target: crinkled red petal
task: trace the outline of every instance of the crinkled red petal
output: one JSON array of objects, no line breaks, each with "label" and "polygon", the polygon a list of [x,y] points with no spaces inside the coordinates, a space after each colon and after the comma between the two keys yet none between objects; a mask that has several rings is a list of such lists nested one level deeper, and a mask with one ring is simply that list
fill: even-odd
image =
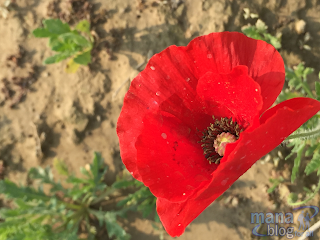
[{"label": "crinkled red petal", "polygon": [[263,104],[260,92],[260,85],[248,76],[248,70],[247,66],[238,66],[233,68],[231,72],[226,74],[220,74],[211,72],[207,72],[204,76],[200,78],[197,88],[197,94],[211,105],[216,105],[217,102],[231,111],[233,117],[247,123],[252,124],[254,119],[259,113]]},{"label": "crinkled red petal", "polygon": [[167,232],[172,236],[180,236],[184,231],[187,225],[195,218],[212,202],[225,191],[244,173],[259,159],[277,146],[289,135],[320,110],[320,102],[309,98],[298,98],[285,101],[267,111],[261,118],[261,125],[249,132],[243,132],[238,141],[227,145],[226,150],[227,159],[221,162],[219,166],[213,173],[213,177],[210,184],[196,192],[184,202],[174,203],[162,198],[158,198],[157,203],[157,210],[161,220]]},{"label": "crinkled red petal", "polygon": [[209,183],[212,177],[211,174],[218,166],[214,164],[210,164],[205,158],[203,154],[203,150],[198,142],[202,134],[192,129],[185,125],[178,119],[170,114],[162,112],[162,114],[158,114],[153,116],[149,116],[144,119],[144,128],[136,143],[137,153],[137,167],[144,183],[155,196],[165,198],[173,202],[179,202],[184,201],[191,196],[198,187],[205,182]]},{"label": "crinkled red petal", "polygon": [[219,33],[214,33],[199,37],[190,42],[190,43],[187,47],[194,60],[197,64],[197,75],[202,76],[208,72],[220,73],[225,74],[230,72],[235,66],[244,65],[248,67],[248,75],[258,83],[261,87],[261,95],[263,99],[263,106],[260,112],[261,114],[272,105],[281,91],[284,83],[285,76],[285,72],[283,60],[278,51],[271,45],[263,41],[251,39],[240,33],[234,32],[223,32]]}]

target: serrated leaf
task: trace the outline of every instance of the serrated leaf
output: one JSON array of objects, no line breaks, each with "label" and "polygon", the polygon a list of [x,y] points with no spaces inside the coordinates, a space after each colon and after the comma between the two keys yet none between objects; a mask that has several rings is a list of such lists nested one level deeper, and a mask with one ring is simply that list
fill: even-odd
[{"label": "serrated leaf", "polygon": [[155,209],[156,207],[154,203],[153,205],[150,201],[150,199],[147,199],[144,201],[138,206],[138,210],[142,212],[142,214],[143,218],[147,218]]},{"label": "serrated leaf", "polygon": [[307,157],[313,155],[316,148],[319,147],[320,143],[319,144],[313,145],[309,147],[308,148],[305,153],[306,158]]},{"label": "serrated leaf", "polygon": [[284,181],[283,177],[279,177],[279,179],[274,179],[270,178],[269,181],[273,184],[267,191],[267,193],[272,193],[279,185],[281,183]]},{"label": "serrated leaf", "polygon": [[57,34],[58,35],[67,33],[71,31],[70,27],[67,23],[63,23],[60,19],[47,19],[43,21],[43,23],[45,27],[49,32],[53,34]]},{"label": "serrated leaf", "polygon": [[319,152],[315,152],[311,160],[307,166],[306,165],[305,171],[306,175],[308,175],[314,171],[317,171],[319,169],[320,165],[320,156]]},{"label": "serrated leaf", "polygon": [[68,176],[69,174],[68,168],[65,162],[56,158],[55,158],[53,162],[53,165],[54,167],[60,175]]},{"label": "serrated leaf", "polygon": [[66,59],[74,54],[75,53],[69,52],[63,52],[59,53],[53,56],[49,57],[46,60],[45,58],[44,64],[51,64],[59,62],[65,59]]},{"label": "serrated leaf", "polygon": [[305,80],[307,76],[308,75],[314,72],[314,69],[312,68],[306,67],[303,72],[302,75]]},{"label": "serrated leaf", "polygon": [[[102,180],[102,178],[107,170],[107,167],[103,168],[104,161],[100,153],[96,152],[95,151],[94,156],[93,162],[94,163],[90,164],[90,169],[93,176],[94,183],[97,187],[98,183]],[[104,169],[103,170],[103,171],[100,170]]]},{"label": "serrated leaf", "polygon": [[301,144],[297,150],[297,155],[295,159],[294,160],[294,165],[292,170],[291,181],[293,183],[295,181],[297,174],[298,173],[301,161],[301,159],[305,145],[305,143],[304,143],[302,144]]},{"label": "serrated leaf", "polygon": [[90,24],[87,20],[83,20],[81,21],[76,25],[75,29],[81,32],[82,32],[90,34]]},{"label": "serrated leaf", "polygon": [[46,201],[50,200],[50,197],[46,196],[43,192],[39,192],[34,189],[30,187],[25,187],[21,186],[19,187],[14,183],[6,179],[1,181],[0,182],[0,192],[6,195],[6,197],[11,199],[18,198],[25,199],[25,201],[38,200],[42,200]]},{"label": "serrated leaf", "polygon": [[315,88],[317,97],[316,98],[319,102],[320,100],[320,82],[315,82]]},{"label": "serrated leaf", "polygon": [[67,64],[66,68],[65,69],[66,73],[74,73],[78,70],[81,65],[77,63],[74,62],[74,59],[70,59]]},{"label": "serrated leaf", "polygon": [[255,26],[246,26],[242,28],[242,32],[247,36],[254,39],[258,40],[262,40],[262,38],[259,32]]},{"label": "serrated leaf", "polygon": [[28,173],[30,178],[33,179],[40,179],[45,183],[49,183],[53,182],[53,175],[51,170],[50,167],[47,167],[44,169],[40,167],[36,168],[31,168]]},{"label": "serrated leaf", "polygon": [[78,55],[74,58],[74,62],[82,65],[86,65],[91,62],[91,50],[89,50],[87,51],[82,53]]},{"label": "serrated leaf", "polygon": [[78,178],[74,176],[70,176],[67,180],[68,183],[77,184],[88,184],[88,180],[87,179],[79,178]]},{"label": "serrated leaf", "polygon": [[45,183],[48,184],[52,185],[51,189],[49,190],[52,192],[60,191],[64,192],[66,191],[62,186],[60,183],[56,183],[53,178],[52,172],[49,166],[44,169],[40,167],[36,167],[38,168],[32,168],[30,169],[28,174],[31,179],[36,179],[41,180],[41,184]]},{"label": "serrated leaf", "polygon": [[117,215],[113,212],[110,211],[105,214],[105,219],[106,227],[108,232],[109,238],[116,237],[117,240],[128,240],[130,239],[130,235],[126,233],[124,229],[117,223],[116,218]]},{"label": "serrated leaf", "polygon": [[135,184],[135,182],[131,180],[132,181],[122,180],[121,181],[117,181],[112,184],[112,187],[117,189],[126,188],[130,186],[136,185]]},{"label": "serrated leaf", "polygon": [[273,48],[279,49],[281,48],[281,44],[280,40],[276,37],[272,36],[271,34],[267,34],[267,39],[270,41],[267,41],[275,47]]}]

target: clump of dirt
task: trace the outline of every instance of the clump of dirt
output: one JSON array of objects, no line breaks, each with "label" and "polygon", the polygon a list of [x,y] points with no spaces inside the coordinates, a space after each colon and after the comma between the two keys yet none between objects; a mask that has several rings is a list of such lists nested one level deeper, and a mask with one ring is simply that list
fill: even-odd
[{"label": "clump of dirt", "polygon": [[88,20],[91,24],[92,27],[98,24],[101,24],[107,21],[106,13],[106,9],[99,10],[96,14],[92,3],[86,0],[52,0],[47,6],[47,16],[53,18],[58,18],[65,22],[71,24],[75,24],[84,19]]},{"label": "clump of dirt", "polygon": [[5,169],[4,164],[2,160],[0,160],[0,180],[3,180],[4,179]]},{"label": "clump of dirt", "polygon": [[13,108],[23,100],[31,86],[36,80],[36,67],[29,63],[23,64],[23,59],[25,52],[23,48],[19,45],[19,51],[15,54],[10,55],[6,60],[6,64],[8,71],[7,77],[2,78],[0,82],[0,106],[5,104],[7,101],[10,108]]}]

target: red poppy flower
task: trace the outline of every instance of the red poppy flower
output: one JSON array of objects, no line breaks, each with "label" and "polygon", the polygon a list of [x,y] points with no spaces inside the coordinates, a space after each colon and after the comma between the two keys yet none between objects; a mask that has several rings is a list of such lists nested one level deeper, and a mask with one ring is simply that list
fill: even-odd
[{"label": "red poppy flower", "polygon": [[136,179],[143,182],[157,198],[157,211],[166,230],[172,236],[180,236],[188,224],[194,219],[211,203],[225,191],[260,158],[272,150],[301,125],[320,110],[320,102],[307,98],[290,99],[269,109],[281,91],[284,83],[285,75],[283,60],[280,55],[270,44],[249,38],[240,33],[222,32],[194,38],[187,47],[171,46],[151,58],[146,67],[133,81],[125,97],[123,107],[117,125],[122,160],[129,171]]}]

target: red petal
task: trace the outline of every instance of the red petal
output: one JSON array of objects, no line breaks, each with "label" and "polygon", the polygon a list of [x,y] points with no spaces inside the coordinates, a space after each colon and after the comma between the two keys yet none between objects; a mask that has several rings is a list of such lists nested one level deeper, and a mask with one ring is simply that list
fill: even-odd
[{"label": "red petal", "polygon": [[144,70],[133,80],[129,90],[125,97],[123,107],[117,125],[117,132],[119,139],[121,157],[127,168],[136,179],[141,180],[136,164],[137,154],[135,143],[142,130],[144,117],[161,109],[172,113],[190,127],[197,127],[201,130],[208,126],[211,120],[210,115],[215,111],[215,116],[230,116],[223,107],[209,106],[201,102],[197,97],[196,89],[199,79],[208,72],[220,73],[224,74],[228,73],[235,67],[239,65],[248,66],[249,76],[260,84],[264,104],[261,112],[270,107],[282,89],[284,78],[284,69],[281,57],[277,51],[270,45],[264,42],[251,39],[240,33],[225,33],[214,33],[194,39],[187,47],[180,47],[172,46],[152,57]]},{"label": "red petal", "polygon": [[213,173],[211,184],[201,190],[196,192],[184,202],[179,203],[175,203],[159,198],[157,202],[157,207],[158,213],[163,224],[168,233],[172,236],[178,236],[182,234],[186,226],[195,218],[212,202],[225,191],[245,172],[259,159],[277,146],[288,136],[306,121],[320,110],[320,102],[309,98],[295,98],[283,102],[267,111],[261,119],[261,125],[250,132],[243,132],[236,143],[228,144],[226,150],[226,154],[228,158],[221,162],[219,166]]},{"label": "red petal", "polygon": [[215,105],[218,103],[229,109],[233,116],[237,119],[245,120],[248,123],[252,124],[254,118],[258,115],[263,103],[260,93],[260,85],[248,76],[248,68],[245,66],[238,66],[233,68],[231,72],[227,74],[220,74],[208,72],[198,81],[197,91],[200,96],[211,103],[210,105]]},{"label": "red petal", "polygon": [[173,202],[184,201],[202,184],[211,180],[211,173],[218,166],[214,164],[210,165],[203,155],[203,150],[197,141],[200,139],[197,132],[191,129],[173,116],[168,114],[160,115],[144,119],[144,128],[136,143],[137,153],[137,164],[139,172],[145,185],[149,187],[151,192],[158,197],[165,198]]},{"label": "red petal", "polygon": [[263,41],[251,39],[241,33],[233,32],[223,32],[219,33],[214,33],[199,37],[190,42],[187,48],[197,64],[197,75],[202,76],[208,72],[208,71],[216,73],[229,73],[235,66],[244,65],[248,67],[248,75],[257,82],[258,82],[261,87],[261,93],[263,100],[263,106],[260,113],[262,113],[272,105],[281,91],[285,80],[285,72],[283,60],[281,56],[273,46]]}]

